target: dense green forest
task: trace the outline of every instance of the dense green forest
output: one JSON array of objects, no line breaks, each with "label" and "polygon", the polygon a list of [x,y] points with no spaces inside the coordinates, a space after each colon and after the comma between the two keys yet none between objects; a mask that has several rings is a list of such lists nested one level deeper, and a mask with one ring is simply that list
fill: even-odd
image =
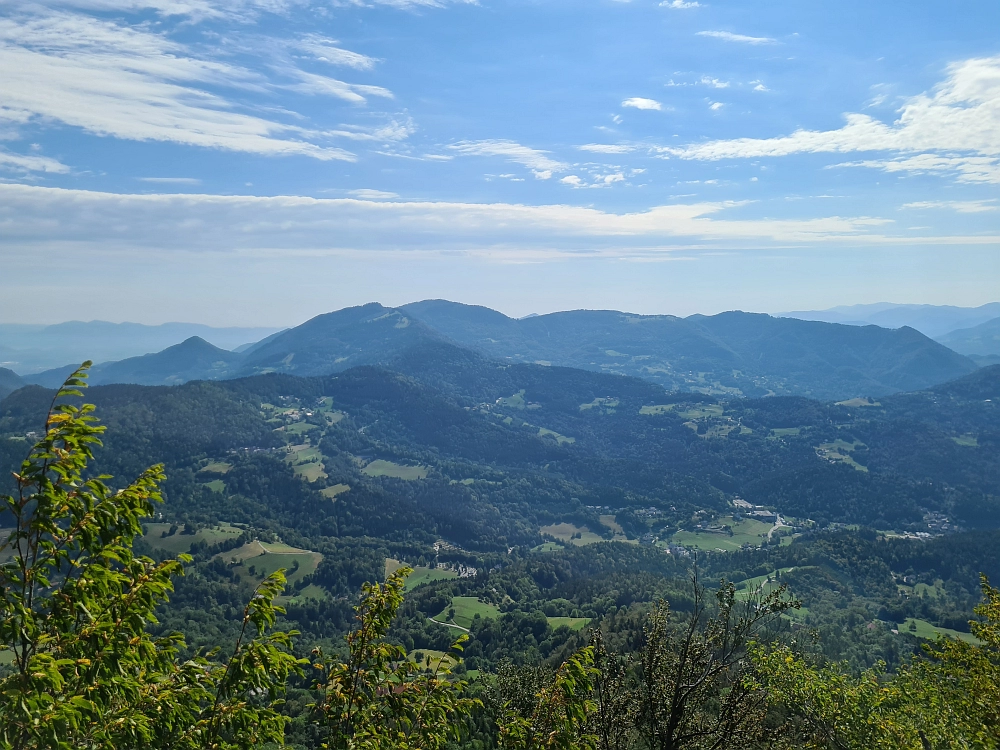
[{"label": "dense green forest", "polygon": [[[327,377],[305,378],[276,374],[171,387],[108,385],[86,391],[107,429],[94,456],[99,470],[127,482],[155,463],[164,464],[163,501],[142,522],[134,551],[164,564],[182,552],[191,555],[168,600],[157,605],[153,635],[184,634],[183,654],[230,644],[239,636],[246,603],[276,569],[286,570],[287,583],[274,600],[286,609],[280,627],[299,631],[296,654],[317,647],[343,654],[343,634],[351,630],[359,590],[405,564],[415,568],[386,634],[391,642],[429,658],[444,659],[457,634],[468,635],[462,660],[452,667],[478,697],[507,669],[557,668],[587,646],[597,628],[617,649],[634,642],[661,600],[669,601],[673,619],[688,616],[700,607],[692,573],[711,591],[731,580],[736,601],[781,590],[801,605],[782,610],[771,625],[774,635],[795,643],[796,654],[845,663],[850,670],[904,668],[925,643],[941,634],[977,643],[968,623],[981,596],[980,573],[1000,581],[1000,460],[997,406],[1000,401],[1000,366],[925,391],[835,403],[788,397],[725,400],[704,394],[670,393],[647,381],[565,368],[493,362],[442,341],[399,361],[396,370],[365,366]],[[54,391],[30,385],[0,401],[0,462],[14,471],[43,431]],[[309,681],[293,677],[284,715],[293,717],[287,738],[303,748],[319,741],[304,718]],[[481,748],[499,741],[490,721],[473,712],[465,742]],[[15,493],[15,480],[5,471],[0,493]],[[14,526],[0,513],[0,528]]]}]

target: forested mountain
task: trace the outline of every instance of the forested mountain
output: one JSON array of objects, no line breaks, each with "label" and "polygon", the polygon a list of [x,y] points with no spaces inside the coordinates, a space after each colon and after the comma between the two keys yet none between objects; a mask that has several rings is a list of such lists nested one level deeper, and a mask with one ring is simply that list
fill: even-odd
[{"label": "forested mountain", "polygon": [[882,303],[841,306],[824,310],[802,311],[779,313],[781,317],[855,325],[875,325],[888,328],[912,327],[933,338],[940,340],[952,331],[976,326],[1000,315],[1000,301],[974,307],[961,307],[945,305],[927,305]]},{"label": "forested mountain", "polygon": [[944,345],[962,354],[986,356],[991,355],[1000,355],[1000,316],[975,326],[952,331],[938,339]]},{"label": "forested mountain", "polygon": [[145,325],[134,323],[112,323],[104,321],[72,321],[53,325],[0,324],[0,360],[22,375],[35,373],[88,359],[97,362],[115,361],[160,351],[196,335],[223,349],[234,349],[258,340],[274,332],[276,328],[258,327],[235,327],[219,328],[200,324],[178,323],[167,323],[159,325]]},{"label": "forested mountain", "polygon": [[12,392],[25,386],[27,383],[14,372],[6,368],[0,368],[0,399],[4,398]]},{"label": "forested mountain", "polygon": [[400,308],[455,341],[495,357],[527,362],[539,362],[638,376],[669,388],[752,396],[771,394],[841,398],[923,388],[975,370],[974,363],[910,328],[896,330],[828,324],[739,312],[681,318],[670,316],[640,316],[612,311],[571,311],[514,320],[492,310],[432,299]]},{"label": "forested mountain", "polygon": [[[232,367],[238,364],[242,359],[240,354],[215,347],[200,337],[195,336],[157,353],[96,365],[91,370],[90,381],[95,384],[116,383],[150,385],[175,385],[194,380],[215,380],[229,376]],[[50,388],[56,388],[76,367],[70,365],[27,377],[26,381]]]},{"label": "forested mountain", "polygon": [[[398,322],[381,332],[389,361],[311,378],[279,373],[175,386],[102,385],[85,392],[107,427],[94,469],[115,475],[114,487],[160,460],[166,466],[165,503],[148,523],[137,549],[158,559],[188,551],[195,557],[168,605],[161,607],[159,631],[183,630],[192,647],[226,644],[239,632],[243,604],[259,580],[278,567],[289,569],[289,584],[282,601],[306,648],[335,644],[352,622],[351,604],[362,581],[378,580],[403,561],[418,567],[390,636],[409,649],[434,654],[446,651],[458,627],[470,631],[462,671],[496,670],[505,661],[558,664],[585,641],[584,629],[601,623],[612,642],[635,630],[651,603],[664,596],[681,615],[693,606],[687,577],[695,565],[707,582],[726,576],[745,591],[758,584],[786,583],[804,606],[780,620],[791,638],[799,628],[817,633],[802,648],[863,668],[881,660],[899,666],[924,638],[940,632],[966,637],[980,571],[1000,578],[1000,434],[1000,367],[989,367],[923,391],[834,402],[797,397],[735,398],[667,390],[640,378],[563,367],[499,361]],[[30,385],[0,400],[0,466],[17,468],[52,399],[53,391]],[[305,716],[305,691],[288,705],[293,716]],[[311,748],[306,730],[291,727],[291,739]],[[11,474],[0,475],[0,494],[13,490]],[[187,347],[213,353],[197,340]]]},{"label": "forested mountain", "polygon": [[[465,347],[480,355],[502,362],[555,365],[640,378],[666,388],[727,396],[798,395],[832,400],[921,389],[974,371],[976,363],[910,328],[888,330],[874,326],[856,327],[737,312],[708,316],[639,316],[613,311],[570,311],[515,320],[489,309],[433,299],[393,309],[374,303],[321,315],[297,327],[274,334],[238,353],[223,351],[196,337],[162,352],[117,363],[102,363],[94,368],[94,383],[125,382],[148,384],[174,384],[197,379],[212,380],[276,372],[307,376],[327,375],[361,365],[386,365],[405,360],[412,367],[426,367],[418,361],[431,344]],[[28,377],[28,381],[54,388],[73,367],[69,365]]]}]

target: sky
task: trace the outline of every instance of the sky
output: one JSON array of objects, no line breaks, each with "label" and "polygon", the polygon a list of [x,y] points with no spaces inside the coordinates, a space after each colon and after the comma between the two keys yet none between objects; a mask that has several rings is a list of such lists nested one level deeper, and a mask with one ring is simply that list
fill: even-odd
[{"label": "sky", "polygon": [[884,301],[975,306],[1000,299],[1000,5],[989,1],[659,0],[0,0],[0,323],[51,323],[69,319],[285,326],[346,306],[377,300],[390,306],[432,297],[486,305],[514,316],[588,307],[683,315],[736,309],[775,312]]}]

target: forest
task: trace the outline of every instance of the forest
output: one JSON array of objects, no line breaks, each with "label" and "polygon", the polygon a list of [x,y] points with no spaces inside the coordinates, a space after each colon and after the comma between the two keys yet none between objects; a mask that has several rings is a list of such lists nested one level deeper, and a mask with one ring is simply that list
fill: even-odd
[{"label": "forest", "polygon": [[[643,690],[670,690],[663,675],[643,674],[644,664],[686,632],[703,645],[738,626],[750,628],[693,710],[702,726],[729,727],[725,746],[766,747],[808,740],[818,747],[865,747],[818,736],[821,721],[792,699],[821,678],[853,691],[915,677],[927,648],[987,649],[978,610],[993,600],[982,579],[1000,581],[995,404],[1000,396],[1000,366],[925,391],[835,403],[792,397],[722,400],[715,396],[666,392],[654,384],[621,376],[534,365],[499,365],[442,347],[401,371],[366,366],[325,378],[270,375],[169,387],[99,385],[84,392],[106,429],[77,468],[83,482],[107,482],[109,499],[136,477],[146,477],[148,501],[129,523],[128,554],[165,575],[139,628],[182,662],[227,652],[247,634],[249,606],[266,590],[270,610],[253,615],[284,685],[265,688],[286,701],[267,709],[280,733],[254,740],[317,748],[333,735],[316,723],[317,686],[278,652],[301,660],[317,649],[333,661],[353,658],[345,640],[374,584],[385,580],[381,638],[395,655],[382,666],[391,673],[410,654],[402,681],[433,679],[457,702],[441,709],[460,734],[439,740],[455,747],[530,747],[545,695],[567,710],[565,746],[598,746],[594,705],[603,679],[615,673],[621,702],[638,707]],[[54,391],[30,385],[0,401],[0,459],[12,470],[65,423],[51,421]],[[696,740],[653,739],[651,717],[636,712],[621,720],[636,728],[626,747],[712,747],[707,734]],[[15,514],[26,471],[0,479],[11,499],[0,517],[3,536],[16,541],[22,527]],[[752,664],[759,687],[719,703]],[[10,540],[0,554],[6,576],[18,567]],[[81,396],[64,393],[55,401],[70,410]],[[931,729],[898,728],[908,742]],[[786,648],[795,671],[773,661]],[[5,680],[17,678],[13,665],[0,659]],[[46,586],[63,580],[59,562]],[[272,643],[267,633],[296,633]],[[761,694],[785,696],[772,706]]]}]

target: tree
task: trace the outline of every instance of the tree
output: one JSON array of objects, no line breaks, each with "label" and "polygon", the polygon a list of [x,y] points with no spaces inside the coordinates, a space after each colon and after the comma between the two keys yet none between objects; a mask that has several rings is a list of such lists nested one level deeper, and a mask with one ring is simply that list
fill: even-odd
[{"label": "tree", "polygon": [[890,679],[884,675],[884,664],[854,676],[844,664],[813,664],[787,647],[757,649],[754,658],[774,702],[790,715],[784,728],[786,738],[793,747],[846,750],[876,747],[907,749],[966,748],[984,749],[1000,747],[1000,592],[983,577],[981,583],[984,599],[975,611],[980,619],[969,622],[977,644],[941,636],[936,643],[924,645],[924,653]]},{"label": "tree", "polygon": [[655,750],[752,748],[764,735],[764,718],[768,707],[767,694],[757,678],[748,650],[781,613],[800,604],[786,598],[784,586],[765,594],[762,587],[748,592],[745,597],[737,598],[734,585],[723,580],[716,594],[715,612],[710,614],[705,591],[695,575],[692,580],[694,599],[692,611],[679,620],[673,617],[665,600],[657,603],[645,620],[641,646],[635,654],[621,655],[607,652],[600,633],[592,641],[600,674],[595,683],[596,709],[591,719],[602,750],[617,750],[637,746]]},{"label": "tree", "polygon": [[[324,655],[321,649],[314,650],[314,666],[318,674],[315,688],[322,692],[322,701],[314,706],[326,731],[325,747],[337,750],[433,750],[444,747],[449,737],[457,736],[460,718],[481,705],[480,701],[462,696],[467,683],[453,678],[445,658],[433,663],[429,655],[421,665],[408,659],[406,650],[387,641],[385,635],[403,600],[405,579],[413,570],[404,566],[390,575],[384,584],[364,584],[360,603],[355,609],[358,627],[346,636],[349,656],[346,662]],[[451,647],[459,653],[468,636],[463,634]]]},{"label": "tree", "polygon": [[590,730],[590,718],[597,706],[592,698],[593,681],[598,671],[593,667],[594,649],[588,646],[575,653],[552,673],[540,667],[516,667],[509,663],[503,664],[498,673],[496,684],[491,694],[496,723],[499,730],[499,745],[505,750],[594,750],[598,739]]},{"label": "tree", "polygon": [[160,563],[134,554],[131,544],[161,498],[158,487],[165,477],[161,466],[153,466],[122,490],[111,490],[108,476],[88,477],[87,469],[104,428],[98,425],[91,405],[75,406],[66,400],[82,396],[88,361],[60,388],[47,414],[45,437],[34,446],[15,477],[17,494],[0,498],[0,526],[14,528],[0,548],[0,557],[10,557],[0,565],[0,651],[11,654],[10,672],[0,680],[0,748],[207,748],[245,748],[282,740],[286,718],[277,713],[287,676],[301,668],[290,650],[294,632],[273,632],[276,616],[284,611],[272,603],[285,585],[280,570],[260,584],[244,612],[242,633],[229,660],[220,663],[211,652],[182,662],[178,656],[185,645],[180,633],[155,638],[147,631],[157,606],[166,601],[188,555]]}]

